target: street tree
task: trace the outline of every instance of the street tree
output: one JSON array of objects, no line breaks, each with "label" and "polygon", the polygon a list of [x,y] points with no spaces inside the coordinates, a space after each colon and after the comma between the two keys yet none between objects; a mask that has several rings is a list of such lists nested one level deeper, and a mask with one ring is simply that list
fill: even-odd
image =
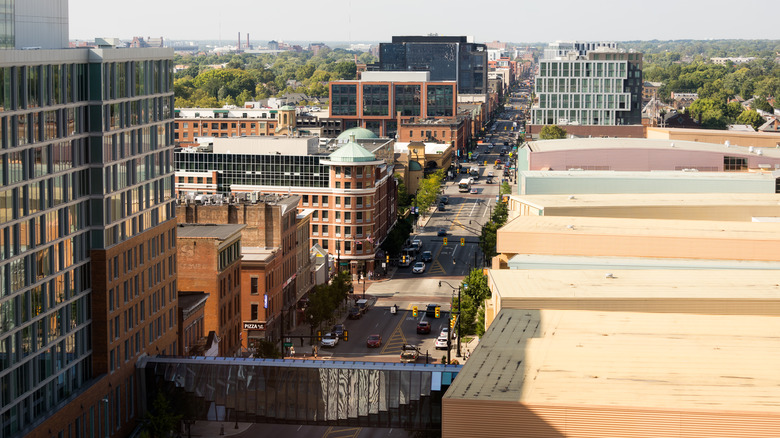
[{"label": "street tree", "polygon": [[556,125],[545,125],[540,132],[540,139],[544,140],[549,139],[566,139],[567,131],[560,127]]}]

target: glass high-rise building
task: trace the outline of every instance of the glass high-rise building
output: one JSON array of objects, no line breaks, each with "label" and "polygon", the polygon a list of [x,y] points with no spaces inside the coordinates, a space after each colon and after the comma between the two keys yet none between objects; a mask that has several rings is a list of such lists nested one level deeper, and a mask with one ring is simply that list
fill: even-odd
[{"label": "glass high-rise building", "polygon": [[642,53],[619,51],[613,43],[581,43],[565,45],[557,42],[545,51],[545,59],[540,60],[535,80],[535,92],[538,97],[538,103],[532,109],[531,125],[641,125],[642,79]]},{"label": "glass high-rise building", "polygon": [[[167,49],[119,49],[112,47],[54,50],[0,50],[0,437],[53,436],[64,430],[66,436],[124,436],[133,428],[140,409],[135,397],[139,392],[133,365],[140,355],[176,352],[176,282],[172,155],[173,131],[172,51]],[[20,11],[20,2],[0,1],[0,19]]]},{"label": "glass high-rise building", "polygon": [[386,71],[430,71],[430,81],[457,81],[459,94],[486,94],[488,90],[487,77],[488,66],[487,57],[487,49],[485,45],[473,43],[467,36],[394,36],[391,43],[380,43],[379,54],[379,70]]}]

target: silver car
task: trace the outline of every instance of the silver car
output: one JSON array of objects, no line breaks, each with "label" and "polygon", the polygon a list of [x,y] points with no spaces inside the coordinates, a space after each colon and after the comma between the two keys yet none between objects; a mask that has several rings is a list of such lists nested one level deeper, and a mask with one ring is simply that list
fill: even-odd
[{"label": "silver car", "polygon": [[335,333],[329,332],[324,334],[322,339],[321,342],[321,347],[331,347],[331,348],[336,346],[338,342],[338,338]]}]

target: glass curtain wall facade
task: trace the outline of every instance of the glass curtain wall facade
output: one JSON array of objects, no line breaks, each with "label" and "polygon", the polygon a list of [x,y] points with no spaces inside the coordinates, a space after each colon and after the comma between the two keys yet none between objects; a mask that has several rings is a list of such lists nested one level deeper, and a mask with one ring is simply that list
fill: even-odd
[{"label": "glass curtain wall facade", "polygon": [[150,358],[144,366],[148,406],[156,395],[156,391],[162,391],[181,408],[182,414],[198,420],[309,424],[320,425],[333,424],[372,427],[400,427],[417,430],[441,430],[441,399],[460,370],[461,366],[363,363],[357,362],[346,365],[317,361],[308,361],[296,363],[250,359],[235,359],[228,363],[205,359],[186,359]]},{"label": "glass curtain wall facade", "polygon": [[331,93],[330,97],[331,101],[331,114],[336,116],[341,115],[357,115],[357,85],[353,84],[333,84],[331,87]]},{"label": "glass curtain wall facade", "polygon": [[15,0],[0,0],[0,49],[13,49],[15,45],[15,33],[14,18]]},{"label": "glass curtain wall facade", "polygon": [[[22,436],[94,382],[96,376],[95,337],[94,318],[98,294],[107,292],[96,288],[94,250],[104,250],[162,222],[173,220],[172,127],[172,66],[168,60],[105,62],[99,59],[109,51],[80,49],[54,52],[6,51],[0,62],[0,239],[0,437]],[[119,59],[135,51],[111,49],[112,57]],[[123,82],[108,73],[123,68]]]},{"label": "glass curtain wall facade", "polygon": [[606,58],[605,60],[587,59],[561,60],[540,60],[539,71],[535,81],[535,91],[539,99],[538,106],[532,109],[532,124],[537,125],[561,124],[566,125],[625,125],[641,123],[641,67],[636,61],[641,62],[641,54],[626,53],[590,54],[591,58]]},{"label": "glass curtain wall facade", "polygon": [[[285,155],[261,155],[176,152],[174,158],[174,171],[179,172],[219,172],[219,178],[217,182],[217,193],[230,193],[232,185],[278,186],[286,187],[302,187],[325,188],[329,187],[329,167],[320,164],[320,156],[312,155],[301,156]],[[180,180],[179,183],[193,183],[196,181]],[[179,176],[185,179],[192,177]]]},{"label": "glass curtain wall facade", "polygon": [[430,81],[457,81],[459,94],[486,94],[488,89],[487,80],[487,47],[483,44],[470,43],[465,36],[452,37],[442,36],[402,36],[393,38],[391,43],[381,43],[379,50],[379,70],[386,71],[430,71]]}]

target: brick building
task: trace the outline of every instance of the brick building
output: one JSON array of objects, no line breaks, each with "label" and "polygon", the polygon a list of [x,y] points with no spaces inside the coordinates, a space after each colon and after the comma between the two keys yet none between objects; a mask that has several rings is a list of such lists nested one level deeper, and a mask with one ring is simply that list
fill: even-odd
[{"label": "brick building", "polygon": [[362,80],[336,81],[329,83],[331,103],[329,107],[329,119],[341,119],[342,130],[357,127],[362,127],[370,130],[380,137],[393,137],[398,130],[399,117],[438,118],[455,116],[457,109],[457,81],[430,81],[430,72],[378,72],[367,71],[362,74]]},{"label": "brick building", "polygon": [[308,234],[309,224],[307,214],[299,214],[298,207],[301,196],[272,195],[249,201],[208,205],[201,205],[191,202],[186,202],[177,208],[177,219],[180,223],[201,224],[240,224],[241,228],[241,254],[243,258],[240,271],[241,297],[239,311],[242,324],[240,337],[242,348],[249,348],[248,338],[278,339],[281,328],[282,312],[286,312],[286,329],[292,328],[303,320],[299,310],[301,301],[312,287],[310,260],[308,254],[310,246]]},{"label": "brick building", "polygon": [[[266,194],[284,194],[301,195],[300,209],[312,209],[309,245],[319,244],[332,255],[342,258],[353,274],[376,269],[375,260],[379,246],[396,220],[396,187],[390,158],[378,158],[377,153],[392,158],[392,150],[371,152],[352,140],[328,156],[318,150],[316,139],[311,139],[306,146],[285,146],[287,140],[274,140],[272,144],[257,145],[253,138],[241,139],[218,139],[212,149],[195,152],[180,151],[175,153],[176,189],[180,196],[195,200],[205,187],[197,184],[198,179],[217,178],[213,183],[214,199],[232,197],[256,202]],[[261,246],[246,242],[246,246]]]},{"label": "brick building", "polygon": [[239,352],[241,327],[240,306],[241,293],[240,280],[241,256],[241,231],[244,225],[188,224],[180,224],[177,228],[177,253],[180,276],[179,281],[179,290],[184,291],[201,292],[209,294],[205,304],[204,329],[205,333],[214,332],[219,338],[218,356],[232,356]]},{"label": "brick building", "polygon": [[176,143],[184,145],[196,143],[196,137],[230,137],[253,136],[274,136],[279,135],[286,136],[297,131],[297,120],[295,107],[285,106],[279,109],[236,108],[231,109],[217,108],[180,108],[174,110],[175,119],[174,126],[175,130],[174,137]]},{"label": "brick building", "polygon": [[202,292],[182,292],[180,291],[178,295],[178,334],[179,344],[178,355],[183,356],[189,356],[194,355],[201,356],[206,355],[205,348],[205,310],[206,302],[210,295]]}]

